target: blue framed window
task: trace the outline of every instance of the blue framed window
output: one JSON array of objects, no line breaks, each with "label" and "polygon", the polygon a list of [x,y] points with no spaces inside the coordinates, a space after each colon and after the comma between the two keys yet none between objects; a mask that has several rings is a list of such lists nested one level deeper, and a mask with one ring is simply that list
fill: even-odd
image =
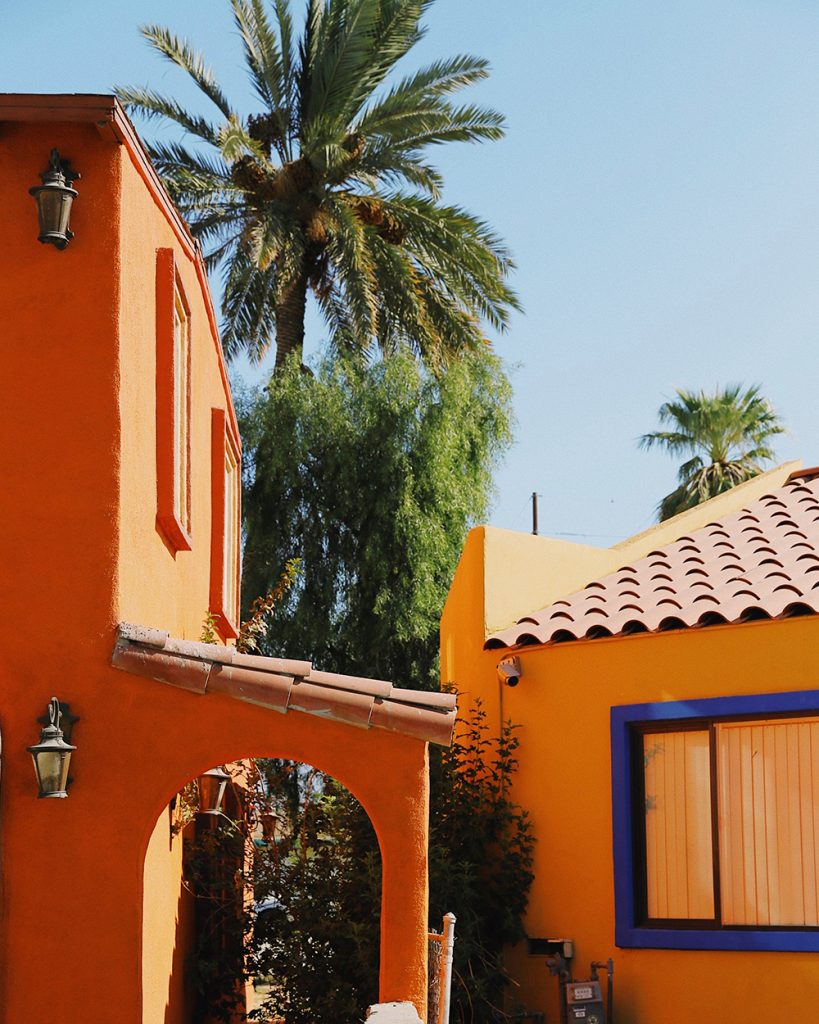
[{"label": "blue framed window", "polygon": [[611,709],[613,829],[615,884],[615,942],[620,947],[650,948],[792,951],[819,951],[819,690],[618,706]]}]

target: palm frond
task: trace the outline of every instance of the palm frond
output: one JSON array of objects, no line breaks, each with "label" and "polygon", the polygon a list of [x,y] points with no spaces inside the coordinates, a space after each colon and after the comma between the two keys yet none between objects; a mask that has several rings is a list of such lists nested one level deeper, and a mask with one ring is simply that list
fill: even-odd
[{"label": "palm frond", "polygon": [[148,120],[161,117],[176,123],[187,132],[215,145],[217,128],[203,117],[189,113],[179,103],[148,88],[126,87],[115,87],[115,95],[130,113],[136,112]]},{"label": "palm frond", "polygon": [[194,52],[186,41],[178,37],[162,26],[154,25],[140,26],[140,32],[149,43],[167,59],[187,72],[201,90],[218,107],[225,117],[230,117],[233,112],[227,99],[216,81],[212,71],[204,62],[202,55]]},{"label": "palm frond", "polygon": [[690,433],[667,431],[656,431],[641,436],[638,440],[638,447],[648,450],[657,446],[663,447],[671,454],[683,454],[692,449],[692,437]]},{"label": "palm frond", "polygon": [[369,243],[372,230],[364,226],[349,206],[341,198],[333,197],[327,202],[327,212],[329,220],[329,239],[326,250],[332,264],[337,285],[343,290],[351,324],[360,342],[365,346],[370,342],[374,334],[378,307],[378,297],[374,287],[373,264]]},{"label": "palm frond", "polygon": [[374,5],[377,19],[375,24],[370,55],[363,73],[359,77],[348,97],[344,110],[340,114],[346,123],[352,121],[369,101],[397,62],[402,59],[424,34],[419,22],[424,10],[429,4],[424,0],[380,0]]},{"label": "palm frond", "polygon": [[290,9],[289,0],[274,0],[274,7],[278,29],[280,56],[282,67],[282,82],[285,90],[286,106],[291,112],[295,111],[298,98],[296,88],[297,55],[294,42],[293,27],[293,21]]},{"label": "palm frond", "polygon": [[276,270],[273,266],[262,272],[240,247],[231,261],[225,264],[226,270],[224,285],[222,340],[226,356],[231,359],[243,351],[252,362],[258,363],[270,347],[275,327]]},{"label": "palm frond", "polygon": [[406,244],[416,261],[439,280],[441,287],[490,323],[495,329],[504,330],[508,324],[511,310],[521,309],[518,298],[504,280],[513,265],[509,252],[487,225],[458,207],[441,205],[423,197],[402,196],[394,194],[385,199],[385,208],[407,231]]},{"label": "palm frond", "polygon": [[193,152],[178,142],[160,143],[148,143],[146,148],[163,177],[170,176],[177,181],[179,175],[185,175],[193,192],[219,193],[236,190],[230,179],[230,170],[226,163],[218,157],[210,157],[207,153]]},{"label": "palm frond", "polygon": [[376,100],[363,113],[360,119],[361,131],[378,132],[383,124],[400,117],[408,111],[435,109],[434,101],[481,81],[488,76],[489,66],[487,61],[467,55],[461,55],[436,62],[401,80],[384,96]]},{"label": "palm frond", "polygon": [[232,115],[220,128],[217,139],[217,143],[224,159],[232,163],[247,155],[251,156],[262,166],[269,167],[267,156],[261,144],[250,135],[247,129],[239,119],[237,115]]},{"label": "palm frond", "polygon": [[366,78],[374,47],[379,14],[379,0],[337,0],[328,7],[328,12],[322,23],[321,39],[316,62],[311,71],[311,86],[304,117],[305,124],[319,118],[329,118],[336,126],[343,127],[353,97],[362,86],[362,78]]},{"label": "palm frond", "polygon": [[376,190],[381,184],[395,190],[404,185],[409,185],[424,192],[432,199],[438,199],[444,186],[443,178],[438,170],[417,157],[407,156],[396,152],[390,147],[368,148],[348,171],[347,178],[352,183],[360,182],[367,190]]},{"label": "palm frond", "polygon": [[[234,18],[243,46],[252,84],[257,95],[270,112],[289,111],[289,92],[279,40],[272,28],[261,0],[231,0]],[[285,141],[279,138],[280,145]]]}]

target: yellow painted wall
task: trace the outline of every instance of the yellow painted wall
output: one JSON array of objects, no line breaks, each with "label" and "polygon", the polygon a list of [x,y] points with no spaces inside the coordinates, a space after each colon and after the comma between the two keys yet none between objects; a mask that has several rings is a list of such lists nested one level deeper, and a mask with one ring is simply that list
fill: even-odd
[{"label": "yellow painted wall", "polygon": [[[123,161],[122,184],[120,286],[121,290],[120,377],[121,454],[118,606],[120,619],[161,628],[180,638],[198,640],[209,603],[211,520],[211,408],[230,408],[194,263],[179,244],[167,220],[159,214],[134,165],[126,156]],[[172,248],[190,308],[191,344],[191,550],[172,553],[156,526],[157,492],[156,442],[156,250],[161,247]]]},{"label": "yellow painted wall", "polygon": [[[496,666],[509,650],[483,651],[482,595],[475,592],[476,581],[487,578],[483,532],[473,530],[458,569],[442,624],[442,666],[445,678],[471,697],[480,696],[491,711],[490,720],[496,727],[500,714],[520,725],[520,768],[513,787],[514,798],[530,812],[536,836],[535,878],[525,924],[531,937],[565,936],[576,940],[576,976],[587,976],[589,960],[614,957],[617,1024],[717,1024],[729,1019],[757,1024],[802,1019],[819,994],[819,958],[816,954],[615,949],[611,801],[610,706],[622,704],[818,688],[815,651],[819,642],[819,618],[811,617],[519,649],[523,673],[517,688],[499,687]],[[547,1021],[557,1021],[556,982],[547,973],[544,960],[519,949],[510,952],[507,965],[520,986],[511,997],[531,1010],[547,1010]],[[510,586],[506,571],[500,581],[489,579],[501,592]]]},{"label": "yellow painted wall", "polygon": [[183,842],[181,832],[171,839],[169,814],[162,813],[149,841],[145,859],[143,903],[143,925],[147,941],[143,956],[143,1020],[148,1024],[180,1024],[185,1018],[184,962],[192,923],[191,899],[181,884]]}]

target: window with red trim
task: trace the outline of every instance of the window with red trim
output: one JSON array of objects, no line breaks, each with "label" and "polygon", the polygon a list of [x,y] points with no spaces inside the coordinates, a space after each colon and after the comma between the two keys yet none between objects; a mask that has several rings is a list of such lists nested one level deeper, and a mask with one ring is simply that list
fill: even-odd
[{"label": "window with red trim", "polygon": [[172,249],[162,248],[157,250],[156,275],[156,449],[157,471],[157,525],[173,551],[189,550],[191,545],[190,422],[191,388],[191,352],[190,311]]},{"label": "window with red trim", "polygon": [[215,617],[217,629],[223,639],[234,638],[238,632],[240,589],[241,460],[239,442],[224,410],[215,408],[212,413],[212,513],[210,611]]}]

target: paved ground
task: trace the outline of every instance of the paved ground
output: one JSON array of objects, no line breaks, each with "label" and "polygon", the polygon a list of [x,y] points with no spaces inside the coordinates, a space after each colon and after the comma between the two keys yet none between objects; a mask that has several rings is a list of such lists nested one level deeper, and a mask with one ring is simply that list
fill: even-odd
[{"label": "paved ground", "polygon": [[[248,985],[247,994],[247,1008],[248,1012],[261,1006],[270,993],[272,986],[267,983],[261,982],[254,988]],[[269,1018],[269,1024],[276,1024],[273,1018]]]}]

